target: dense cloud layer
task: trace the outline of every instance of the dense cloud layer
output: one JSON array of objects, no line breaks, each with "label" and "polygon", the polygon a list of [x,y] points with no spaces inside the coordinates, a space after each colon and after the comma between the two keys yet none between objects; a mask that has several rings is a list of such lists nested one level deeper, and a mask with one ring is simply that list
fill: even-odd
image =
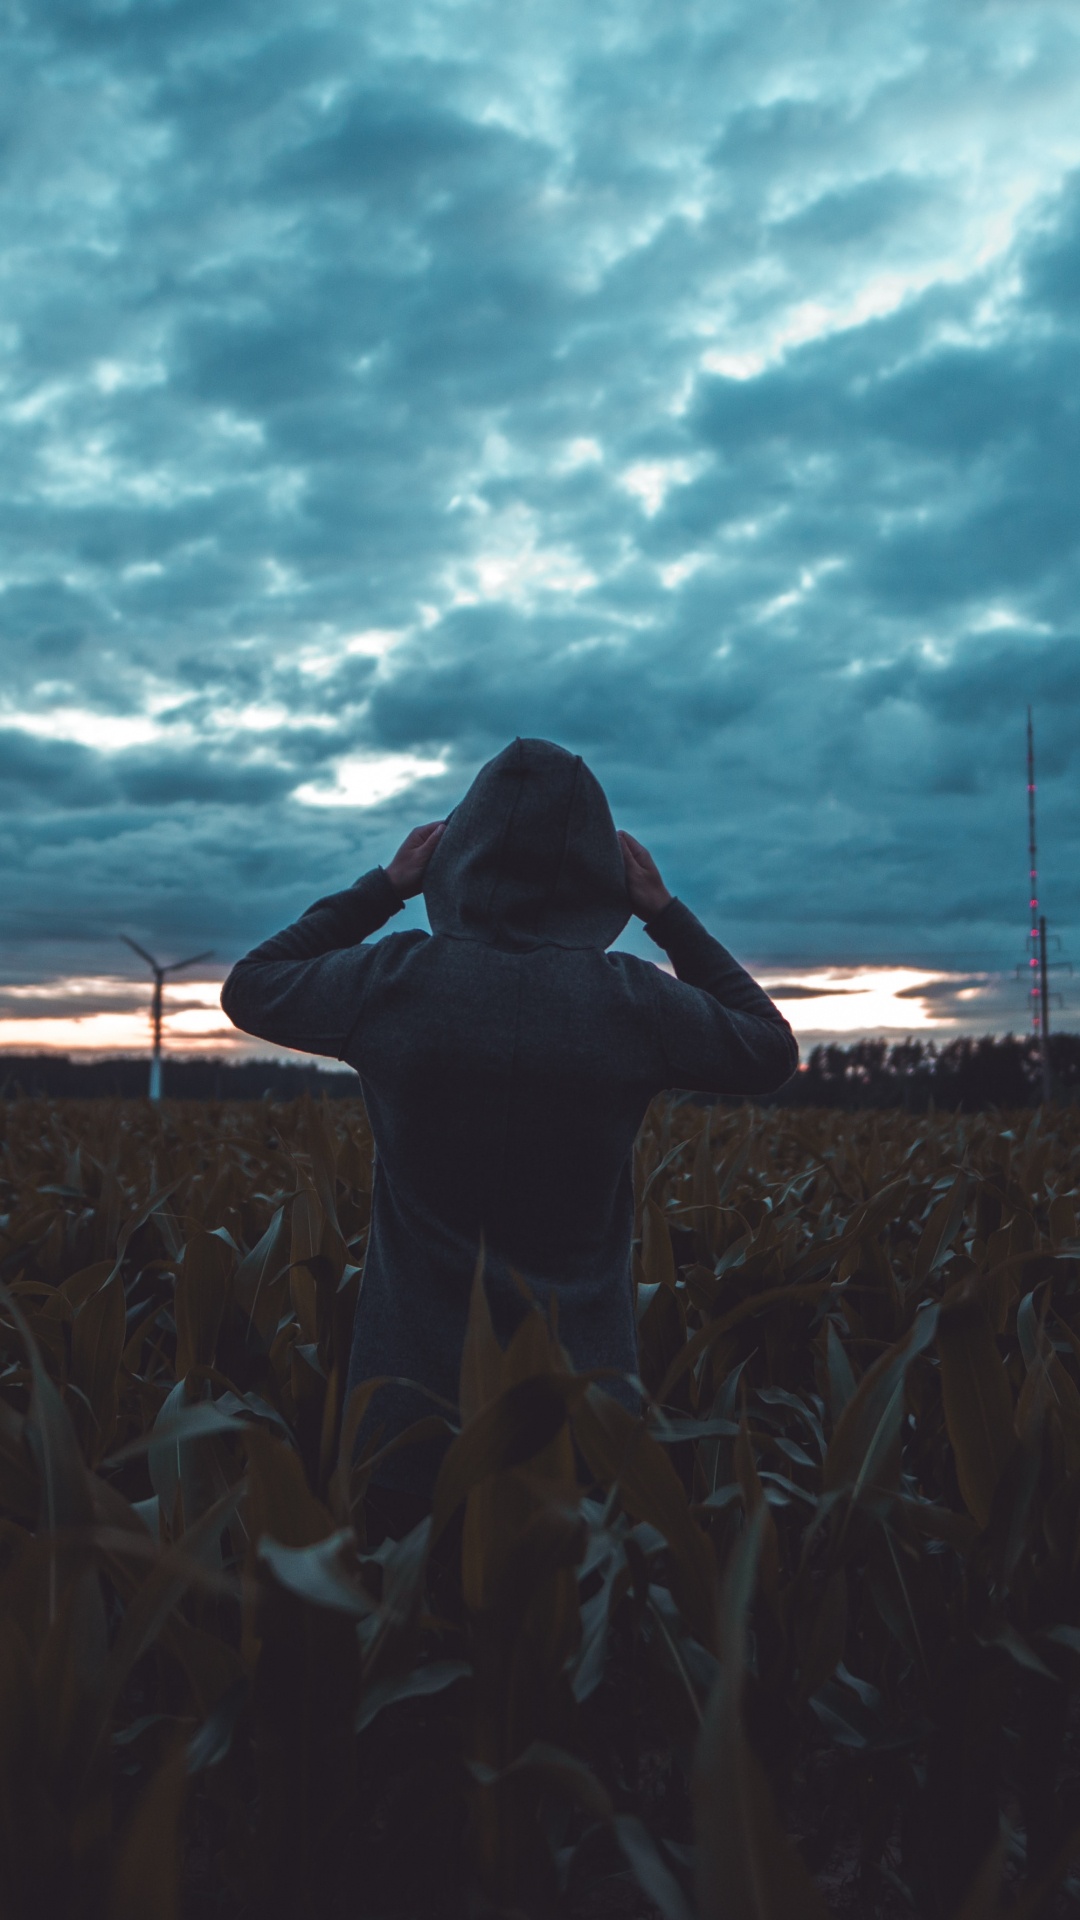
[{"label": "dense cloud layer", "polygon": [[710,4],[382,6],[56,0],[15,10],[1,67],[5,235],[0,546],[0,864],[7,981],[114,970],[118,927],[171,951],[212,945],[223,963],[314,897],[389,853],[404,828],[451,805],[478,764],[516,732],[550,735],[588,755],[624,823],[653,843],[673,883],[746,956],[792,967],[875,958],[979,970],[1022,955],[1025,908],[1024,715],[1037,712],[1045,907],[1065,933],[1080,922],[1080,524],[1080,48],[1073,4]]}]

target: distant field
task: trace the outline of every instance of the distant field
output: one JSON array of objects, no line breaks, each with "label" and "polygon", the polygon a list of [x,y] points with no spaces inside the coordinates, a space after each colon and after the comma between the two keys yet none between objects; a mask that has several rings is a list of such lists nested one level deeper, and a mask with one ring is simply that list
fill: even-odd
[{"label": "distant field", "polygon": [[0,1124],[0,1915],[86,1916],[418,1914],[665,1915],[674,1920],[800,1920],[813,1914],[991,1916],[1003,1885],[1031,1917],[1068,1874],[1080,1822],[1080,1109],[970,1116],[654,1107],[636,1147],[636,1286],[647,1416],[639,1421],[569,1366],[538,1312],[500,1353],[475,1286],[459,1413],[434,1407],[425,1428],[450,1439],[431,1514],[399,1545],[373,1545],[370,1482],[380,1443],[351,1459],[366,1389],[345,1409],[341,1391],[370,1210],[371,1140],[357,1101],[218,1104],[24,1100],[7,1103]]}]

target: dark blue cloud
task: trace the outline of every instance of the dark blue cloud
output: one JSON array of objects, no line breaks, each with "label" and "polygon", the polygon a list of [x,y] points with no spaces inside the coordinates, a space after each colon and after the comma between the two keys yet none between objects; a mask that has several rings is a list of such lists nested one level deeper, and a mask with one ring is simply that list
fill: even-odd
[{"label": "dark blue cloud", "polygon": [[[1062,7],[864,10],[833,0],[698,12],[601,0],[596,8],[322,7],[52,1],[7,17],[0,178],[7,242],[0,437],[0,883],[9,906],[5,977],[113,964],[115,927],[233,953],[392,846],[414,817],[453,803],[479,761],[517,731],[558,737],[590,756],[624,822],[653,842],[675,884],[748,954],[806,963],[870,955],[991,965],[1024,942],[1024,708],[1037,709],[1047,910],[1079,932],[1077,784],[1080,388],[1080,185],[1061,170],[1080,106],[1080,52]],[[382,765],[382,800],[360,809],[313,804]],[[445,768],[401,792],[385,772],[415,764]]]},{"label": "dark blue cloud", "polygon": [[16,729],[1,729],[0,734],[0,797],[12,831],[18,816],[33,816],[43,811],[76,815],[108,804],[116,795],[117,789],[112,767],[97,753],[73,743],[40,739]]}]

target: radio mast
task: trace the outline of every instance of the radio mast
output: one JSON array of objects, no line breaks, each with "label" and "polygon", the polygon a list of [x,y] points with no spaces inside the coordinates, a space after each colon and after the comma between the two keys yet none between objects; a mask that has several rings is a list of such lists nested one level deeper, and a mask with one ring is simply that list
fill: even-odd
[{"label": "radio mast", "polygon": [[1032,709],[1029,705],[1027,712],[1027,778],[1029,845],[1029,949],[1023,970],[1027,975],[1032,1034],[1039,1043],[1043,1101],[1050,1102],[1054,1090],[1050,1046],[1050,990],[1048,976],[1050,969],[1065,967],[1072,973],[1072,967],[1065,960],[1051,961],[1048,954],[1049,940],[1058,936],[1048,935],[1046,916],[1039,912],[1037,872],[1036,803],[1036,784]]},{"label": "radio mast", "polygon": [[1032,1034],[1044,1038],[1046,1023],[1045,938],[1040,926],[1037,877],[1036,791],[1032,707],[1027,708],[1027,783],[1029,838],[1029,900],[1030,919],[1028,967],[1030,979],[1029,998]]}]

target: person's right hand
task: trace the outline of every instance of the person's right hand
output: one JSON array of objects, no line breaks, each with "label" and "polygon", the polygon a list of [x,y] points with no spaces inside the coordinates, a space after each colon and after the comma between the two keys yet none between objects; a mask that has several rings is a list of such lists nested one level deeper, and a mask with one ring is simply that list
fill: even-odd
[{"label": "person's right hand", "polygon": [[445,827],[446,821],[436,821],[413,829],[399,848],[385,870],[388,879],[402,900],[407,900],[421,891],[425,870]]},{"label": "person's right hand", "polygon": [[619,829],[618,834],[622,852],[628,892],[633,912],[645,921],[652,919],[669,904],[672,898],[651,855],[645,847],[626,831]]}]

